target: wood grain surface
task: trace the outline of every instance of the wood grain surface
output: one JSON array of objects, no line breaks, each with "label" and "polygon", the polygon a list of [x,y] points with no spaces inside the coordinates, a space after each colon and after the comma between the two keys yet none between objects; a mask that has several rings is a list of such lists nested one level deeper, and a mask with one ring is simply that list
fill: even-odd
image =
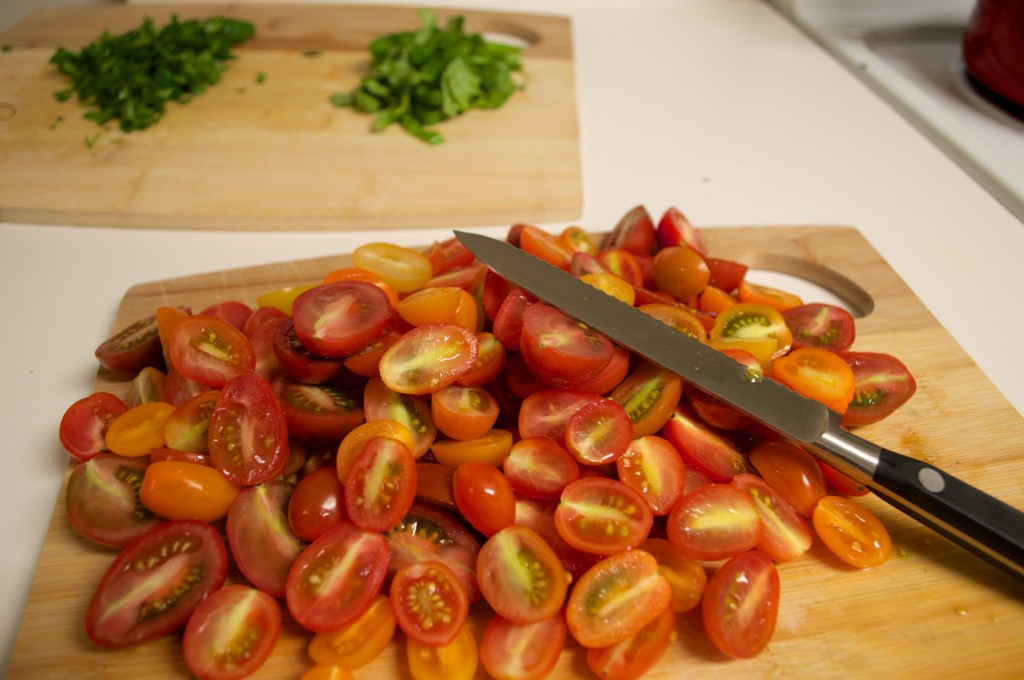
[{"label": "wood grain surface", "polygon": [[[705,639],[697,612],[676,616],[678,637],[648,677],[659,678],[728,676],[747,678],[1019,678],[1023,676],[1024,586],[869,495],[861,500],[887,525],[896,547],[889,562],[868,572],[845,567],[817,541],[807,555],[793,562],[778,565],[783,589],[777,629],[767,649],[753,660],[730,660],[715,651]],[[858,231],[840,226],[705,229],[712,254],[804,277],[842,295],[861,315],[854,349],[889,352],[901,358],[916,376],[919,392],[891,418],[861,430],[862,435],[892,449],[927,460],[1018,507],[1024,507],[1024,463],[1019,446],[1024,439],[1024,421]],[[79,538],[68,524],[62,498],[56,506],[9,670],[10,679],[176,677],[186,676],[176,636],[115,653],[91,647],[83,632],[83,617],[91,592],[114,555]],[[234,270],[137,285],[125,293],[117,314],[115,330],[161,305],[186,304],[196,308],[231,297],[252,303],[258,294],[286,285],[314,282],[349,259],[339,256]],[[304,650],[308,638],[289,620],[275,653],[257,675],[262,678],[298,677],[310,664]],[[356,678],[407,677],[404,638],[400,636],[376,662],[355,672]],[[554,678],[588,677],[582,649],[570,643],[553,673]],[[485,604],[471,610],[471,627],[479,641],[489,616]],[[124,394],[128,385],[99,375],[95,387]],[[87,362],[92,348],[79,348]]]},{"label": "wood grain surface", "polygon": [[[459,226],[577,219],[582,209],[578,121],[570,20],[565,17],[462,10],[467,31],[511,37],[525,44],[526,87],[496,111],[475,110],[438,128],[448,141],[430,147],[394,126],[381,133],[370,132],[373,116],[335,107],[327,100],[332,94],[353,89],[369,65],[368,42],[385,33],[416,29],[420,24],[414,7],[242,3],[190,5],[120,5],[58,8],[42,11],[0,34],[0,43],[12,47],[0,55],[0,221],[173,229],[330,230]],[[240,46],[220,82],[186,105],[171,104],[162,120],[146,130],[123,134],[113,123],[105,129],[81,118],[84,110],[76,100],[60,103],[52,95],[70,82],[47,62],[58,46],[78,50],[108,30],[116,34],[137,27],[147,15],[162,26],[175,13],[182,19],[220,15],[247,19],[256,25],[256,37]],[[102,130],[90,149],[84,141]],[[437,10],[442,20],[455,12]]]}]

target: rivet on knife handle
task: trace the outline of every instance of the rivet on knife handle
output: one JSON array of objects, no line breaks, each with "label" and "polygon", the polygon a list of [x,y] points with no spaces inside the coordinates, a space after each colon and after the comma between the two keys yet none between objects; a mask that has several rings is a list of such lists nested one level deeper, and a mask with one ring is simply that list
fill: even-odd
[{"label": "rivet on knife handle", "polygon": [[509,281],[602,333],[635,353],[663,367],[763,423],[869,487],[890,504],[1024,581],[1024,513],[929,465],[885,449],[838,428],[838,415],[819,403],[802,397],[773,380],[750,382],[739,364],[721,353],[508,243],[478,234],[456,231],[455,236],[481,261]]}]

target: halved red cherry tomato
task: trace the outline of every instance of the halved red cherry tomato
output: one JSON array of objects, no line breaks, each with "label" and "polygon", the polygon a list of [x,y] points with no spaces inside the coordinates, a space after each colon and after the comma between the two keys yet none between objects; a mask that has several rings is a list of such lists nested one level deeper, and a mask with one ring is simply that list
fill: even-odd
[{"label": "halved red cherry tomato", "polygon": [[306,385],[283,379],[275,387],[286,420],[288,434],[298,441],[312,445],[336,445],[353,429],[364,422],[364,411],[360,402],[352,393],[329,385]]},{"label": "halved red cherry tomato", "polygon": [[612,358],[603,370],[590,380],[579,385],[577,389],[599,395],[607,395],[625,379],[630,369],[630,355],[629,351],[615,344]]},{"label": "halved red cherry tomato", "polygon": [[441,560],[456,573],[465,588],[470,602],[476,601],[480,596],[476,575],[477,558],[480,546],[476,539],[453,515],[437,507],[415,501],[410,510],[396,527],[384,534],[391,549],[391,557],[388,572],[392,575],[403,567],[416,562],[428,560]]},{"label": "halved red cherry tomato", "polygon": [[254,370],[256,365],[255,354],[249,340],[241,331],[222,319],[211,316],[194,315],[181,320],[174,329],[170,346],[169,355],[174,368],[184,376],[201,384],[213,387],[221,387],[234,377]]},{"label": "halved red cherry tomato", "polygon": [[513,490],[509,482],[495,466],[482,462],[469,461],[459,464],[455,469],[453,480],[453,493],[456,505],[466,521],[485,536],[491,536],[515,522],[515,503]]},{"label": "halved red cherry tomato", "polygon": [[504,474],[515,491],[530,497],[545,500],[557,500],[565,487],[580,477],[579,465],[569,452],[557,442],[547,437],[528,437],[514,443],[509,455],[503,463]]},{"label": "halved red cherry tomato", "polygon": [[649,362],[643,362],[619,385],[609,394],[609,398],[623,406],[633,424],[633,437],[640,437],[655,434],[669,421],[682,393],[682,381],[679,376]]},{"label": "halved red cherry tomato", "polygon": [[120,647],[154,639],[182,628],[198,604],[222,585],[226,577],[228,561],[225,546],[217,530],[207,523],[190,520],[178,520],[160,524],[129,543],[109,566],[90,600],[85,619],[86,633],[93,642],[102,647]]},{"label": "halved red cherry tomato", "polygon": [[672,590],[672,608],[677,613],[687,612],[699,605],[707,584],[707,575],[701,562],[685,554],[664,538],[650,538],[640,545],[640,549],[650,553],[657,561],[660,573],[668,580]]},{"label": "halved red cherry tomato", "polygon": [[748,266],[744,264],[730,260],[705,256],[705,261],[710,271],[709,285],[728,293],[736,291],[742,282],[748,270]]},{"label": "halved red cherry tomato", "polygon": [[680,454],[688,469],[694,469],[714,481],[719,482],[727,482],[735,475],[748,470],[746,459],[740,451],[730,442],[713,429],[698,420],[690,409],[680,405],[671,415],[669,420],[661,432],[661,436],[668,440]]},{"label": "halved red cherry tomato", "polygon": [[878,567],[891,556],[892,544],[888,531],[878,518],[866,508],[854,501],[842,497],[829,495],[819,501],[812,516],[814,529],[823,542],[836,557],[850,565],[859,568]]},{"label": "halved red cherry tomato", "polygon": [[410,450],[401,440],[388,437],[375,437],[366,442],[358,456],[354,460],[344,483],[344,497],[347,514],[355,525],[367,531],[385,532],[398,524],[410,508],[415,497],[416,483],[416,471],[415,460]]},{"label": "halved red cherry tomato", "polygon": [[542,380],[553,387],[573,388],[596,377],[611,360],[614,352],[612,343],[603,335],[574,320],[559,310],[544,304],[538,303],[528,307],[524,313],[520,350],[527,366]]},{"label": "halved red cherry tomato", "polygon": [[453,487],[454,467],[433,461],[421,461],[416,462],[417,474],[417,480],[416,499],[438,505],[450,510],[456,509]]},{"label": "halved red cherry tomato", "polygon": [[381,379],[392,390],[405,394],[421,395],[435,392],[453,383],[471,369],[477,357],[478,348],[476,335],[466,327],[451,323],[437,323],[417,327],[406,333],[382,355],[379,367]]},{"label": "halved red cherry tomato", "polygon": [[842,418],[842,425],[853,427],[874,423],[885,418],[911,398],[916,391],[916,383],[913,376],[904,364],[890,354],[871,352],[840,352],[839,354],[852,369],[856,385],[853,398]]},{"label": "halved red cherry tomato", "polygon": [[792,343],[792,334],[780,312],[773,307],[763,304],[741,303],[730,307],[719,314],[709,335],[709,344],[719,349],[728,348],[744,349],[752,353],[763,365],[783,355],[789,350]]},{"label": "halved red cherry tomato", "polygon": [[760,442],[748,454],[750,461],[767,483],[783,498],[799,512],[806,517],[810,517],[818,501],[827,494],[827,485],[822,471],[816,460],[808,453],[794,444],[781,440]]},{"label": "halved red cherry tomato", "polygon": [[573,225],[565,228],[558,234],[559,241],[574,253],[579,252],[587,253],[592,255],[597,253],[598,247],[589,233],[581,227]]},{"label": "halved red cherry tomato", "polygon": [[230,380],[222,389],[212,413],[209,430],[209,450],[211,462],[236,484],[249,485],[266,481],[281,473],[288,461],[289,453],[286,421],[276,396],[265,382],[253,373],[247,373]]},{"label": "halved red cherry tomato", "polygon": [[278,309],[271,307],[261,307],[253,311],[247,320],[242,330],[245,335],[251,340],[260,327],[277,323],[288,318],[290,315]]},{"label": "halved red cherry tomato", "polygon": [[642,495],[656,516],[667,515],[682,493],[684,488],[686,475],[685,466],[677,450],[667,439],[653,435],[633,439],[623,455],[615,461],[619,480]]},{"label": "halved red cherry tomato", "polygon": [[220,392],[216,390],[209,390],[190,398],[176,408],[164,422],[164,439],[168,447],[179,450],[202,454],[208,454],[208,434],[210,420]]},{"label": "halved red cherry tomato", "polygon": [[390,553],[388,542],[381,534],[360,529],[350,522],[344,522],[322,535],[299,555],[288,574],[286,590],[286,600],[289,611],[299,624],[314,632],[327,632],[338,629],[358,619],[369,607],[381,589],[387,572]]},{"label": "halved red cherry tomato", "polygon": [[733,558],[717,570],[710,579],[702,603],[702,616],[706,633],[719,651],[733,658],[752,658],[762,651],[774,633],[779,605],[780,582],[778,573],[770,558],[759,551],[749,551]]},{"label": "halved red cherry tomato", "polygon": [[441,561],[424,561],[408,565],[398,570],[391,582],[389,594],[391,605],[397,624],[408,637],[424,645],[437,646],[450,644],[465,625],[468,614],[468,599],[462,584],[454,572]]},{"label": "halved red cherry tomato", "polygon": [[159,366],[164,359],[156,321],[156,314],[138,320],[101,343],[95,351],[95,355],[104,368],[119,376],[133,376],[146,366]]},{"label": "halved red cherry tomato", "polygon": [[493,333],[487,332],[476,332],[478,348],[477,358],[470,369],[455,382],[466,387],[480,387],[492,382],[501,372],[504,367],[506,359],[505,347],[497,339]]},{"label": "halved red cherry tomato", "polygon": [[431,395],[431,413],[434,423],[442,433],[451,438],[463,440],[472,439],[485,435],[494,425],[499,415],[499,405],[493,396],[482,388],[457,385],[446,386]]},{"label": "halved red cherry tomato", "polygon": [[[371,378],[363,389],[363,408],[367,423],[383,419],[394,421],[404,426],[411,437],[411,441],[407,441],[403,435],[398,437],[409,446],[414,458],[420,458],[430,449],[437,435],[437,428],[431,416],[429,402],[424,398],[399,392],[388,387],[381,378]],[[339,457],[339,473],[342,464]]]},{"label": "halved red cherry tomato", "polygon": [[69,475],[65,498],[66,510],[69,522],[81,534],[87,538],[103,545],[121,548],[162,521],[143,506],[139,499],[139,491],[148,462],[144,457],[131,459],[107,453],[94,456],[78,465]]},{"label": "halved red cherry tomato", "polygon": [[195,463],[172,461],[153,462],[148,466],[139,492],[139,497],[144,506],[156,515],[169,519],[190,519],[213,522],[225,517],[240,488],[225,478],[220,471],[210,466]]},{"label": "halved red cherry tomato", "polygon": [[569,545],[560,535],[555,525],[554,515],[558,502],[542,501],[517,494],[516,501],[516,524],[528,527],[536,531],[555,552],[567,573],[575,580],[587,569],[600,561],[601,556],[581,551]]},{"label": "halved red cherry tomato", "polygon": [[433,272],[435,276],[454,269],[467,266],[473,262],[474,256],[455,236],[442,241],[435,242],[425,254],[431,263]]},{"label": "halved red cherry tomato", "polygon": [[560,241],[558,237],[532,225],[524,225],[519,235],[519,247],[525,251],[539,258],[560,269],[567,270],[572,257],[572,250]]},{"label": "halved red cherry tomato", "polygon": [[399,421],[388,418],[374,418],[356,427],[344,437],[339,445],[336,457],[336,468],[339,479],[343,480],[347,478],[352,465],[357,456],[361,453],[366,442],[375,437],[389,437],[401,440],[410,450],[414,450],[415,440],[408,427]]},{"label": "halved red cherry tomato", "polygon": [[370,271],[377,275],[399,293],[408,293],[422,288],[433,274],[433,268],[429,259],[422,254],[407,248],[387,243],[370,243],[357,247],[352,254],[353,263],[359,268]]},{"label": "halved red cherry tomato", "polygon": [[698,230],[677,207],[669,207],[658,222],[656,233],[656,240],[659,247],[663,248],[675,246],[688,246],[705,256],[708,251]]},{"label": "halved red cherry tomato", "polygon": [[588,648],[603,648],[622,642],[642,629],[663,613],[670,604],[672,595],[668,581],[661,575],[655,558],[647,552],[637,549],[611,555],[587,570],[575,585],[569,596],[566,608],[566,620],[570,632],[579,644]]},{"label": "halved red cherry tomato", "polygon": [[628,211],[602,241],[600,249],[621,248],[633,253],[646,254],[653,250],[655,243],[655,229],[652,218],[646,208],[641,204]]},{"label": "halved red cherry tomato", "polygon": [[273,651],[278,639],[281,625],[280,607],[273,597],[255,588],[241,585],[229,585],[213,593],[197,607],[186,626],[183,638],[184,659],[190,671],[202,680],[232,680],[250,675],[260,668]]},{"label": "halved red cherry tomato", "polygon": [[501,530],[488,539],[480,549],[476,567],[480,591],[487,602],[496,613],[514,623],[533,623],[555,616],[561,608],[566,594],[569,578],[553,549],[533,530],[524,526],[514,525]]},{"label": "halved red cherry tomato", "polygon": [[291,319],[284,319],[275,325],[271,344],[272,352],[286,375],[295,381],[307,384],[318,384],[326,382],[338,374],[344,364],[340,359],[327,357],[315,354],[301,341]]},{"label": "halved red cherry tomato", "polygon": [[846,310],[835,305],[820,303],[809,303],[783,310],[783,316],[793,335],[793,347],[816,347],[834,351],[846,350],[855,340],[855,322],[853,316]]},{"label": "halved red cherry tomato", "polygon": [[827,350],[815,348],[797,348],[786,355],[777,359],[772,368],[774,378],[803,396],[817,401],[840,414],[846,410],[854,395],[855,387],[855,380],[853,372],[845,361],[836,354]]},{"label": "halved red cherry tomato", "polygon": [[587,665],[596,676],[605,680],[634,680],[640,677],[657,663],[666,650],[673,637],[675,625],[675,613],[670,604],[655,619],[625,640],[613,645],[606,647],[588,649],[586,657]]},{"label": "halved red cherry tomato", "polygon": [[867,487],[852,478],[846,474],[827,464],[819,460],[817,463],[829,487],[842,496],[862,496],[867,495],[870,491]]},{"label": "halved red cherry tomato", "polygon": [[407,637],[406,652],[410,674],[414,680],[470,680],[475,676],[479,661],[478,647],[469,626],[463,626],[453,641],[447,645],[436,646],[423,644],[411,637]]},{"label": "halved red cherry tomato", "polygon": [[571,416],[566,426],[564,441],[567,449],[582,465],[598,465],[613,462],[626,452],[634,435],[632,423],[624,407],[612,399],[601,398],[584,405]]},{"label": "halved red cherry tomato", "polygon": [[557,663],[565,644],[567,629],[564,617],[560,613],[535,623],[521,624],[513,623],[497,615],[493,616],[484,633],[479,650],[480,660],[490,676],[496,680],[540,680],[548,675]]},{"label": "halved red cherry tomato", "polygon": [[226,533],[232,556],[241,573],[253,585],[278,598],[285,597],[286,583],[290,568],[304,548],[304,544],[292,530],[288,521],[287,509],[293,486],[283,481],[273,480],[269,482],[244,488],[237,496],[229,509],[226,525]]},{"label": "halved red cherry tomato", "polygon": [[684,302],[689,301],[705,289],[710,279],[710,271],[702,256],[694,249],[684,246],[674,246],[662,249],[654,256],[652,272],[657,289],[668,293],[678,300]]},{"label": "halved red cherry tomato", "polygon": [[812,533],[807,521],[762,478],[749,473],[743,473],[733,478],[730,484],[747,493],[754,501],[756,509],[761,520],[762,530],[761,537],[756,547],[777,562],[791,561],[801,556],[810,548],[812,541]]},{"label": "halved red cherry tomato", "polygon": [[316,354],[328,357],[346,357],[357,353],[371,345],[384,329],[391,315],[392,308],[386,294],[375,285],[361,281],[339,281],[314,287],[295,298],[293,309],[293,321],[297,335],[303,344]]},{"label": "halved red cherry tomato", "polygon": [[99,454],[109,451],[105,439],[110,424],[119,416],[128,410],[126,404],[119,398],[109,392],[96,392],[73,403],[63,415],[59,429],[59,438],[66,451],[75,458],[81,461],[86,461]]},{"label": "halved red cherry tomato", "polygon": [[317,633],[309,643],[308,650],[310,657],[319,664],[330,664],[353,669],[361,667],[376,659],[392,641],[396,626],[395,617],[388,597],[379,594],[370,606],[359,618],[337,630],[323,633]]},{"label": "halved red cherry tomato", "polygon": [[601,477],[584,477],[568,485],[563,492],[558,507],[555,512],[555,523],[559,533],[568,544],[585,552],[597,554],[610,554],[634,548],[647,539],[653,524],[653,514],[650,507],[639,493],[619,481]]},{"label": "halved red cherry tomato", "polygon": [[208,306],[198,314],[218,317],[229,323],[237,329],[243,331],[247,322],[254,310],[246,304],[237,300],[227,300]]},{"label": "halved red cherry tomato", "polygon": [[551,388],[533,393],[524,399],[517,416],[519,433],[523,438],[541,436],[547,437],[561,443],[564,442],[566,427],[571,416],[586,404],[600,399],[600,395],[577,389],[559,389]]},{"label": "halved red cherry tomato", "polygon": [[109,424],[105,437],[106,448],[113,453],[128,457],[138,457],[148,454],[151,449],[165,445],[164,428],[166,421],[174,410],[174,406],[163,402],[151,402],[145,404],[141,404],[119,415]]},{"label": "halved red cherry tomato", "polygon": [[126,405],[130,408],[140,404],[158,401],[163,401],[164,387],[166,380],[166,374],[159,369],[152,366],[146,366],[139,372],[131,382],[125,401]]},{"label": "halved red cherry tomato", "polygon": [[644,285],[644,270],[641,262],[642,254],[634,253],[622,248],[608,248],[600,251],[597,256],[597,260],[608,272],[634,287],[639,288]]},{"label": "halved red cherry tomato", "polygon": [[684,495],[673,508],[668,518],[667,529],[668,540],[687,555],[700,560],[717,560],[733,557],[758,545],[763,531],[761,520],[754,502],[749,495],[737,488],[726,484],[707,484]]}]

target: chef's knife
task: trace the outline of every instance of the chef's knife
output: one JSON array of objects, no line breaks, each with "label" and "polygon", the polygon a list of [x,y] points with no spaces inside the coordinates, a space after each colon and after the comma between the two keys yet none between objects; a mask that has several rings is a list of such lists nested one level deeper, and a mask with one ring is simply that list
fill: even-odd
[{"label": "chef's knife", "polygon": [[693,385],[721,399],[808,450],[819,458],[867,487],[895,507],[1018,578],[1024,580],[1024,513],[925,462],[883,448],[840,428],[840,415],[815,401],[807,399],[770,379],[752,381],[745,367],[725,355],[506,242],[473,233],[455,231],[457,238],[481,261],[505,279],[600,332],[639,355],[675,373]]}]

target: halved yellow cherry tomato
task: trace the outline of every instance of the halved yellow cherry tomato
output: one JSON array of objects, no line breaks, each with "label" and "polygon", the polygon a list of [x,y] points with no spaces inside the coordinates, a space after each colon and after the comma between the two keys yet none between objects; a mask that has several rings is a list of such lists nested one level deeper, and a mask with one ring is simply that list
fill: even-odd
[{"label": "halved yellow cherry tomato", "polygon": [[291,286],[268,292],[258,296],[256,300],[258,307],[269,307],[277,309],[287,314],[291,314],[294,301],[298,296],[314,287],[315,283],[307,285]]},{"label": "halved yellow cherry tomato", "polygon": [[393,244],[377,242],[366,244],[356,248],[351,255],[356,267],[370,271],[377,275],[399,293],[409,293],[422,288],[433,275],[433,269],[429,258],[419,252]]},{"label": "halved yellow cherry tomato", "polygon": [[798,296],[778,289],[751,283],[745,280],[740,285],[737,292],[738,298],[742,303],[750,303],[763,304],[782,311],[802,305],[804,301]]},{"label": "halved yellow cherry tomato", "polygon": [[407,655],[410,673],[415,680],[471,680],[475,675],[479,661],[478,647],[469,626],[464,625],[452,643],[441,646],[429,646],[418,642],[412,637],[407,637]]},{"label": "halved yellow cherry tomato", "polygon": [[636,294],[633,286],[615,274],[605,273],[594,273],[581,276],[581,280],[615,298],[623,302],[632,306],[635,301]]},{"label": "halved yellow cherry tomato", "polygon": [[353,680],[353,676],[349,670],[342,666],[334,664],[319,664],[307,670],[300,678],[300,680]]},{"label": "halved yellow cherry tomato", "polygon": [[105,437],[106,448],[112,452],[127,457],[138,457],[148,454],[151,449],[165,446],[164,426],[167,420],[176,408],[172,405],[162,402],[149,402],[138,405],[121,414],[111,422]]},{"label": "halved yellow cherry tomato", "polygon": [[849,365],[835,353],[819,348],[798,348],[775,361],[772,368],[774,378],[803,396],[820,402],[840,414],[845,412],[854,395],[856,385],[854,375]]},{"label": "halved yellow cherry tomato", "polygon": [[455,287],[427,287],[414,292],[395,304],[395,309],[404,320],[414,326],[421,326],[431,323],[448,322],[453,318],[460,304],[462,289]]},{"label": "halved yellow cherry tomato", "polygon": [[431,450],[435,458],[443,464],[455,467],[464,462],[483,462],[500,467],[511,451],[513,440],[512,432],[502,429],[492,429],[481,437],[467,440],[435,440],[431,446]]},{"label": "halved yellow cherry tomato", "polygon": [[785,354],[792,344],[792,334],[779,311],[767,305],[751,303],[739,303],[728,308],[717,316],[709,336],[709,344],[717,349],[732,348],[744,349],[755,355],[760,363],[765,364]]},{"label": "halved yellow cherry tomato", "polygon": [[396,621],[387,595],[378,595],[368,609],[358,619],[338,630],[327,633],[316,633],[310,643],[307,650],[311,658],[319,664],[330,664],[352,669],[366,665],[379,656],[392,640],[396,627]]},{"label": "halved yellow cherry tomato", "polygon": [[892,546],[891,539],[885,527],[873,513],[854,501],[838,496],[826,496],[819,501],[812,515],[814,529],[825,545],[842,561],[859,568],[875,567],[885,562],[891,554]]},{"label": "halved yellow cherry tomato", "polygon": [[701,342],[707,342],[707,332],[702,322],[691,312],[679,305],[660,303],[650,303],[638,307],[638,309],[660,320],[675,329]]}]

